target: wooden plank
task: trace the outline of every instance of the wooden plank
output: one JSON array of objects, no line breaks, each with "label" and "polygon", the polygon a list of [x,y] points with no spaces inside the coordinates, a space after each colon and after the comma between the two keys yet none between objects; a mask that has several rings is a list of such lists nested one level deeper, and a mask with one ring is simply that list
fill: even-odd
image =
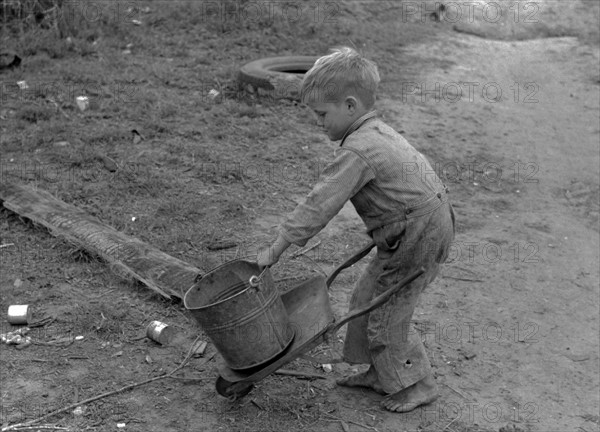
[{"label": "wooden plank", "polygon": [[0,186],[0,199],[5,208],[48,228],[53,234],[64,238],[92,254],[99,256],[109,263],[116,266],[143,283],[156,292],[168,298],[173,296],[182,299],[186,291],[192,286],[197,275],[201,273],[200,269],[167,254],[150,245],[116,230],[76,207],[54,197],[48,192],[23,185],[19,185],[2,182]]}]

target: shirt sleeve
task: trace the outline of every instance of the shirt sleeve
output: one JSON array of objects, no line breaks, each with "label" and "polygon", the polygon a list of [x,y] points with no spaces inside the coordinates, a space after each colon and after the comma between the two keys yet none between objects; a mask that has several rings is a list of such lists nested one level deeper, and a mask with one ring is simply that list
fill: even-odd
[{"label": "shirt sleeve", "polygon": [[302,246],[311,238],[324,228],[331,219],[339,212],[346,202],[370,181],[375,178],[374,172],[366,160],[354,150],[343,148],[338,149],[335,160],[325,168],[320,179],[303,203],[299,204],[293,212],[289,214],[279,228],[280,235],[291,243]]}]

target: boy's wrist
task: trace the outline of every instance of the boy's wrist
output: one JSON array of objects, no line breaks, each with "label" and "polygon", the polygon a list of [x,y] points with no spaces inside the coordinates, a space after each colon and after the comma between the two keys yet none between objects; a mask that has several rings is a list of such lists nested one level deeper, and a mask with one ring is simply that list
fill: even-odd
[{"label": "boy's wrist", "polygon": [[271,247],[271,250],[274,256],[278,258],[291,244],[291,243],[284,238],[280,233],[278,237]]}]

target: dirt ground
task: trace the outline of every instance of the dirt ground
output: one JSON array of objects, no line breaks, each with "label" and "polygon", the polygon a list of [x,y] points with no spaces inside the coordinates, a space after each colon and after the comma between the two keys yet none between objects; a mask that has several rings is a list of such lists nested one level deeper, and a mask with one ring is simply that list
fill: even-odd
[{"label": "dirt ground", "polygon": [[[322,55],[333,45],[352,44],[379,64],[382,80],[377,107],[382,117],[430,159],[448,189],[458,217],[457,236],[447,265],[422,297],[413,320],[428,350],[442,397],[432,404],[406,414],[392,414],[379,409],[380,396],[367,391],[337,387],[334,380],[356,368],[340,362],[328,374],[318,365],[299,358],[285,368],[323,374],[326,379],[308,380],[274,374],[259,382],[249,395],[232,402],[218,395],[213,387],[218,373],[212,344],[203,357],[191,359],[175,380],[167,378],[74,408],[40,422],[75,431],[483,431],[599,431],[599,292],[600,72],[599,1],[473,2],[473,20],[466,4],[446,3],[445,16],[429,2],[295,2],[298,19],[275,2],[268,19],[210,12],[201,2],[101,2],[52,26],[3,26],[2,46],[18,53],[24,60],[19,68],[1,71],[2,103],[0,111],[1,181],[40,187],[111,225],[205,271],[229,259],[255,254],[259,246],[275,238],[277,222],[309,191],[336,146],[318,133],[309,109],[291,101],[259,98],[237,88],[236,71],[247,61],[275,55]],[[180,302],[165,300],[100,260],[3,208],[0,221],[0,286],[1,334],[16,329],[4,320],[9,304],[31,304],[36,318],[53,317],[51,324],[30,330],[34,344],[23,349],[0,345],[1,421],[3,427],[31,420],[55,410],[166,372],[180,364],[201,329]],[[282,291],[318,272],[328,273],[367,241],[361,222],[349,204],[309,245],[322,242],[305,255],[293,258],[293,247],[272,270]],[[364,260],[341,274],[331,288],[331,302],[337,316],[345,315],[353,285],[365,264]],[[154,319],[174,326],[179,336],[172,346],[161,346],[145,337],[145,326]],[[329,345],[317,348],[314,353],[336,356],[344,329]],[[73,101],[77,95],[89,95],[91,107],[82,113]],[[221,92],[217,99],[207,96],[212,88]],[[18,89],[17,81],[27,81],[29,89]],[[232,248],[213,250],[224,243],[234,244]],[[233,7],[250,3],[222,2]]]}]

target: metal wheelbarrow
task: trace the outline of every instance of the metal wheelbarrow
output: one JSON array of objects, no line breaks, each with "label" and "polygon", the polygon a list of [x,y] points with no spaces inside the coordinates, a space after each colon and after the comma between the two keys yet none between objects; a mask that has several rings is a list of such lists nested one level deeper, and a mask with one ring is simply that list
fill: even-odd
[{"label": "metal wheelbarrow", "polygon": [[[256,366],[240,368],[231,366],[231,361],[226,361],[228,346],[215,338],[211,337],[218,350],[217,360],[219,375],[216,381],[216,390],[222,396],[235,400],[244,396],[252,390],[254,382],[260,381],[286,364],[303,355],[333,336],[346,323],[379,307],[389,300],[391,296],[417,278],[424,272],[422,268],[400,281],[394,287],[374,298],[365,307],[351,311],[338,321],[334,315],[329,301],[328,288],[342,270],[354,264],[367,255],[375,245],[372,242],[336,268],[328,278],[318,275],[301,283],[282,295],[278,296],[287,315],[293,334],[288,337],[279,337],[282,342],[278,353]],[[187,296],[193,294],[193,287],[185,296],[186,307],[194,302]],[[207,323],[207,318],[203,315],[202,319]],[[199,320],[200,314],[194,316]],[[251,347],[255,350],[261,347]]]}]

